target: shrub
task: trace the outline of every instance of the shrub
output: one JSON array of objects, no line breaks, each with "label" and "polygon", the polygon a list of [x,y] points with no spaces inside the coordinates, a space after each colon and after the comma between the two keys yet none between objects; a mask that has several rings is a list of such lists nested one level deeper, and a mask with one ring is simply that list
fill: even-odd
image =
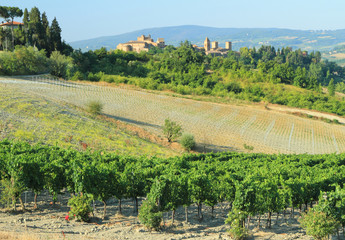
[{"label": "shrub", "polygon": [[50,57],[50,73],[55,76],[60,77],[66,77],[67,73],[66,74],[67,69],[71,69],[73,66],[73,59],[64,55],[57,51],[53,51]]},{"label": "shrub", "polygon": [[17,45],[13,52],[3,52],[0,56],[0,75],[13,75],[34,74],[43,73],[49,71],[49,61],[46,55],[45,49],[38,51],[38,49],[34,47],[28,47]]},{"label": "shrub", "polygon": [[248,214],[244,211],[239,210],[235,208],[230,212],[229,211],[228,217],[225,221],[226,224],[229,224],[231,228],[230,227],[229,233],[231,237],[235,240],[242,240],[247,238],[248,234],[248,232],[246,228],[245,227],[245,219],[247,218]]},{"label": "shrub", "polygon": [[89,81],[98,82],[101,80],[104,75],[104,74],[103,72],[99,72],[94,74],[91,72],[87,75],[89,76],[87,77]]},{"label": "shrub", "polygon": [[149,199],[148,199],[144,201],[139,211],[139,219],[148,229],[152,230],[159,230],[160,228],[160,224],[162,220],[162,212],[160,212],[158,207],[153,200]]},{"label": "shrub", "polygon": [[96,100],[88,102],[87,107],[87,111],[93,115],[98,115],[102,113],[103,105],[100,101],[97,101]]},{"label": "shrub", "polygon": [[0,183],[1,187],[1,191],[0,200],[1,203],[6,205],[8,209],[12,203],[13,210],[16,211],[16,202],[20,196],[20,194],[24,191],[24,187],[23,184],[18,181],[17,178],[11,177],[10,179],[8,178],[1,179]]},{"label": "shrub", "polygon": [[254,150],[254,147],[249,145],[243,144],[245,145],[243,145],[246,150],[250,150],[250,151]]},{"label": "shrub", "polygon": [[180,125],[175,122],[174,122],[169,119],[165,119],[165,123],[163,128],[163,132],[166,137],[168,140],[168,142],[172,142],[173,141],[180,136],[181,136],[182,128]]},{"label": "shrub", "polygon": [[73,196],[68,202],[68,206],[70,207],[69,218],[70,219],[76,219],[80,221],[85,221],[85,222],[89,221],[89,215],[92,211],[91,202],[91,197],[90,199],[87,195],[84,195],[80,196]]},{"label": "shrub", "polygon": [[225,84],[225,87],[228,92],[233,92],[237,94],[237,93],[241,93],[243,89],[241,87],[239,84],[240,83],[234,82],[229,82]]},{"label": "shrub", "polygon": [[71,80],[83,80],[84,78],[83,72],[82,74],[80,71],[76,71],[72,77],[71,76]]},{"label": "shrub", "polygon": [[340,123],[337,119],[333,119],[332,122],[336,124],[340,124]]},{"label": "shrub", "polygon": [[110,75],[104,75],[101,77],[101,81],[104,81],[108,83],[114,83],[116,78],[116,76]]},{"label": "shrub", "polygon": [[310,210],[300,218],[300,222],[303,229],[305,229],[307,234],[312,236],[316,239],[320,240],[325,239],[331,234],[335,233],[338,228],[340,224],[338,221],[331,216],[327,216],[327,214],[323,212],[319,211],[318,211],[313,208],[313,209]]},{"label": "shrub", "polygon": [[196,143],[193,135],[186,133],[184,133],[181,138],[180,142],[182,146],[183,146],[186,151],[188,151],[192,150],[195,146]]}]

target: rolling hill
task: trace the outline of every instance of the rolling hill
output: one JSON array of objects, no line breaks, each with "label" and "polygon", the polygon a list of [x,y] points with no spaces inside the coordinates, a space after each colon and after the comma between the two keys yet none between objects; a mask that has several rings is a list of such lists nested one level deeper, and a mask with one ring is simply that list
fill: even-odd
[{"label": "rolling hill", "polygon": [[[72,126],[73,141],[78,145],[78,139],[96,146],[101,145],[103,149],[112,148],[124,152],[128,151],[134,154],[139,152],[146,153],[164,153],[156,146],[148,145],[118,133],[116,128],[96,124],[91,121],[86,121],[84,117],[74,117],[75,112],[66,107],[47,107],[52,104],[83,107],[89,100],[97,100],[104,103],[104,112],[109,118],[113,118],[144,129],[156,135],[162,134],[162,126],[166,117],[180,124],[184,130],[194,135],[197,142],[198,150],[203,151],[249,151],[265,153],[307,153],[311,154],[332,153],[340,153],[345,151],[345,133],[343,125],[326,123],[321,121],[299,117],[269,108],[254,105],[222,104],[172,97],[160,92],[152,93],[145,91],[139,91],[122,87],[97,85],[93,84],[76,84],[71,82],[51,81],[38,82],[35,77],[31,81],[23,80],[0,80],[0,92],[5,98],[2,104],[0,114],[5,122],[7,128],[16,139],[20,137],[33,138],[50,136],[53,145],[58,138],[64,145],[66,137],[71,136],[68,129]],[[26,92],[26,98],[31,97],[25,100],[19,92]],[[39,100],[32,97],[37,95],[45,101]],[[14,89],[17,93],[7,91],[6,89]],[[97,135],[96,130],[102,132]],[[7,88],[1,88],[5,84]]]},{"label": "rolling hill", "polygon": [[154,28],[145,29],[118,35],[114,36],[107,36],[79,41],[70,42],[71,46],[76,49],[81,49],[82,51],[93,50],[105,47],[108,49],[115,49],[118,44],[131,40],[135,40],[139,36],[143,34],[147,35],[150,34],[156,40],[158,37],[165,38],[166,44],[177,46],[181,41],[189,40],[194,44],[201,46],[206,36],[212,41],[218,41],[221,47],[225,44],[225,41],[233,41],[233,50],[237,50],[242,47],[258,47],[262,45],[272,45],[278,48],[289,46],[295,49],[300,48],[304,50],[311,50],[328,51],[339,45],[345,44],[345,29],[341,30],[296,30],[288,29],[266,28],[219,28],[200,26],[187,25],[183,26],[177,26]]},{"label": "rolling hill", "polygon": [[[14,139],[20,141],[27,141],[31,143],[40,143],[53,146],[57,145],[66,148],[70,147],[79,150],[84,150],[89,149],[92,151],[96,150],[114,152],[119,154],[157,156],[169,157],[177,155],[180,153],[162,145],[161,142],[151,141],[152,136],[141,129],[140,132],[130,126],[118,121],[112,121],[104,116],[102,117],[94,117],[82,110],[85,106],[78,109],[74,104],[70,104],[41,94],[40,89],[44,88],[50,84],[39,83],[36,87],[36,90],[32,92],[30,81],[19,87],[16,82],[7,78],[0,78],[0,140],[7,139]],[[145,138],[141,137],[146,133]]]}]

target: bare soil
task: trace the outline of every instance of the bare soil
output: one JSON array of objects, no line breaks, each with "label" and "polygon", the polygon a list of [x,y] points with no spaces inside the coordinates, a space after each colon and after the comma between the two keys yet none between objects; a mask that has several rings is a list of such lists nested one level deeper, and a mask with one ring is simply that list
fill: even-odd
[{"label": "bare soil", "polygon": [[[176,213],[174,225],[171,221],[171,213],[164,213],[164,224],[161,231],[148,231],[139,221],[136,213],[134,213],[134,202],[129,199],[122,201],[122,214],[118,213],[117,199],[113,199],[108,202],[107,213],[107,218],[102,220],[103,208],[103,204],[96,201],[94,215],[89,223],[65,220],[68,210],[67,201],[69,194],[59,195],[59,202],[54,206],[52,205],[51,198],[47,193],[39,196],[39,209],[33,209],[32,194],[28,193],[26,199],[26,211],[10,212],[4,209],[0,213],[0,239],[120,239],[145,239],[149,240],[162,239],[170,240],[177,239],[231,239],[227,232],[229,226],[224,223],[229,209],[229,204],[225,203],[219,204],[215,207],[214,218],[211,214],[211,208],[207,206],[203,206],[203,221],[199,221],[197,215],[197,206],[189,206],[189,222],[185,223],[185,213],[183,208],[178,209]],[[306,240],[313,239],[305,235],[304,230],[299,227],[298,218],[300,213],[296,212],[292,219],[289,213],[285,217],[281,213],[278,219],[276,215],[272,216],[272,229],[265,228],[266,220],[265,216],[261,216],[261,225],[259,230],[258,226],[258,217],[252,218],[250,222],[250,239],[266,240],[301,239]],[[21,196],[25,202],[25,195]]]}]

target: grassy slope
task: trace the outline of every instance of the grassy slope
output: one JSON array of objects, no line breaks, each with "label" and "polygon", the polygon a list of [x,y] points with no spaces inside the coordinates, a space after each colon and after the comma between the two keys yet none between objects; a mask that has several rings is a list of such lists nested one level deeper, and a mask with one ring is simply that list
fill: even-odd
[{"label": "grassy slope", "polygon": [[121,154],[142,155],[172,156],[178,154],[172,150],[145,140],[133,135],[134,134],[119,127],[115,123],[92,117],[71,105],[60,102],[55,102],[42,97],[20,91],[7,85],[0,86],[0,139],[8,138],[12,139],[25,140],[32,142],[41,142],[45,144],[53,145],[58,144],[59,146],[76,148],[81,150],[86,145],[79,142],[86,143],[91,149],[100,150],[115,151]]}]

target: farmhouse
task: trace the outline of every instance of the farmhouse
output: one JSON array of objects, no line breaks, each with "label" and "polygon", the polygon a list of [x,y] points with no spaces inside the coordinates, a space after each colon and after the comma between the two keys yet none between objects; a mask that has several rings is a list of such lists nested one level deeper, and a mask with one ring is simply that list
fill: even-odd
[{"label": "farmhouse", "polygon": [[19,28],[19,26],[23,26],[24,24],[19,22],[13,21],[13,22],[11,21],[9,22],[7,22],[0,24],[0,27],[4,29],[8,29],[12,28],[12,25],[14,29]]},{"label": "farmhouse", "polygon": [[127,52],[130,51],[134,51],[139,53],[139,52],[143,51],[147,52],[150,48],[155,47],[163,48],[166,46],[165,43],[164,38],[158,38],[157,42],[153,42],[155,41],[151,38],[151,35],[146,36],[144,35],[139,36],[136,41],[132,41],[134,40],[124,43],[120,43],[117,47],[117,49]]}]

